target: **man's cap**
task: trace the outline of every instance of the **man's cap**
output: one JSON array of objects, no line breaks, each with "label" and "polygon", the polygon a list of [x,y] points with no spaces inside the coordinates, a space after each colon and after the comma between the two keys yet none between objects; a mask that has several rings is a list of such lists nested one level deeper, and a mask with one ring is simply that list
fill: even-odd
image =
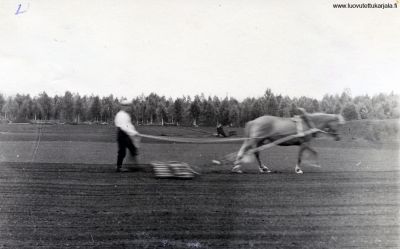
[{"label": "man's cap", "polygon": [[131,101],[127,100],[121,100],[120,103],[121,106],[129,106],[133,103]]}]

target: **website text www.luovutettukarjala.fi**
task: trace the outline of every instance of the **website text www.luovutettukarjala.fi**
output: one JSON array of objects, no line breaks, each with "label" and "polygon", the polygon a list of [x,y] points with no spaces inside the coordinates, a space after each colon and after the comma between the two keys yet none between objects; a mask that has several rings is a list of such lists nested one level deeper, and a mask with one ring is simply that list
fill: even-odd
[{"label": "website text www.luovutettukarjala.fi", "polygon": [[340,9],[391,9],[398,8],[398,4],[400,1],[393,3],[349,3],[340,3],[333,4],[333,8]]}]

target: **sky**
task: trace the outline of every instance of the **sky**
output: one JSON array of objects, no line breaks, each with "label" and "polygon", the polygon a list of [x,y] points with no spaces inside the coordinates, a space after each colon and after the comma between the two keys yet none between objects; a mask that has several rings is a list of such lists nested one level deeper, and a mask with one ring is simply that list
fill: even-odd
[{"label": "sky", "polygon": [[[275,93],[293,97],[306,96],[320,99],[325,94],[340,94],[345,89],[350,89],[353,95],[400,92],[399,82],[400,62],[400,2],[397,9],[333,9],[333,3],[369,3],[357,0],[323,0],[294,1],[290,0],[253,1],[237,0],[176,0],[118,1],[90,0],[86,1],[68,0],[43,0],[27,1],[1,0],[0,8],[0,93],[11,95],[18,93],[36,95],[45,90],[49,95],[62,94],[68,90],[74,93],[105,96],[110,95],[131,98],[152,92],[174,98],[183,96],[200,94],[241,99],[262,96],[268,87]],[[394,3],[398,0],[380,0],[379,3]]]}]

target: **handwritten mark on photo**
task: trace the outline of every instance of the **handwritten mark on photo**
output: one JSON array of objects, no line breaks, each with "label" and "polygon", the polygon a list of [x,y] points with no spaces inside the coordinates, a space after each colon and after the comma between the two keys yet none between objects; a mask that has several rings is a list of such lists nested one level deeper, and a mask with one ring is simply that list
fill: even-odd
[{"label": "handwritten mark on photo", "polygon": [[22,8],[22,4],[19,4],[17,9],[15,13],[15,15],[23,14],[23,13],[27,12],[27,11],[29,8],[29,3],[23,11]]}]

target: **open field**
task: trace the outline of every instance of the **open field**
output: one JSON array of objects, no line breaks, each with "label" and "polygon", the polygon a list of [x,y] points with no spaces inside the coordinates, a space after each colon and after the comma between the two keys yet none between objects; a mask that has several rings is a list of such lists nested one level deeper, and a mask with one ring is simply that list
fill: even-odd
[{"label": "open field", "polygon": [[[342,141],[336,142],[323,138],[317,140],[314,146],[320,154],[321,168],[303,165],[304,175],[296,175],[293,170],[297,153],[297,147],[276,147],[262,153],[262,158],[275,173],[266,175],[258,174],[256,164],[244,165],[245,174],[239,175],[229,173],[231,165],[212,165],[211,161],[239,149],[240,143],[206,144],[175,144],[144,140],[140,152],[141,168],[129,173],[114,173],[116,148],[113,128],[106,126],[45,126],[41,129],[32,125],[6,125],[0,127],[0,248],[227,248],[400,248],[400,230],[399,147],[397,142],[373,143],[348,136]],[[154,179],[148,163],[154,160],[178,160],[188,162],[203,174],[190,180]],[[139,131],[147,134],[192,137],[211,137],[214,128],[139,127]]]}]

